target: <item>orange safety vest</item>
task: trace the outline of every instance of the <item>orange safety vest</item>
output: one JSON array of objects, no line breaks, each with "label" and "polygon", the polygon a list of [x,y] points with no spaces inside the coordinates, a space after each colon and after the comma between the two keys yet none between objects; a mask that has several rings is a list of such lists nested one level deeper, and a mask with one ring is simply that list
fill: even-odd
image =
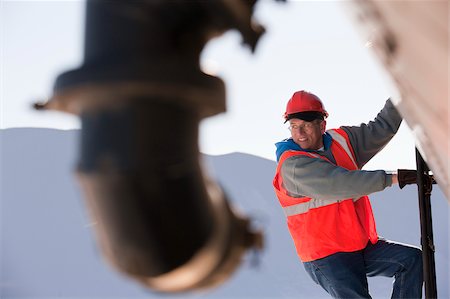
[{"label": "orange safety vest", "polygon": [[[276,194],[287,218],[287,224],[298,254],[302,261],[306,262],[322,258],[338,252],[351,252],[363,249],[367,244],[369,240],[374,244],[378,239],[375,222],[370,202],[367,196],[337,200],[323,200],[306,197],[297,198],[289,196],[282,183],[281,168],[284,161],[292,156],[301,155],[325,160],[332,164],[327,158],[311,152],[288,150],[281,155],[273,182]],[[327,131],[332,137],[331,150],[338,166],[351,170],[358,169],[353,151],[346,132],[340,128]]]}]

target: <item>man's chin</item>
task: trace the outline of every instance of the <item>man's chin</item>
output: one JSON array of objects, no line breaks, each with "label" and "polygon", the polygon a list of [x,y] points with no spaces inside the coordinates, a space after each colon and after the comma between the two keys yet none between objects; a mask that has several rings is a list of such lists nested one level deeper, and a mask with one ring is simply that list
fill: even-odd
[{"label": "man's chin", "polygon": [[311,146],[309,143],[301,142],[295,142],[303,149],[309,150]]}]

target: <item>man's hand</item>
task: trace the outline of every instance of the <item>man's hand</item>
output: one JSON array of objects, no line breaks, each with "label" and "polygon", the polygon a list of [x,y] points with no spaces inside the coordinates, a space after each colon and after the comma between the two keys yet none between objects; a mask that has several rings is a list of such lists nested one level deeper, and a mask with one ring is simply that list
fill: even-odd
[{"label": "man's hand", "polygon": [[[410,184],[416,184],[417,180],[417,172],[416,170],[398,169],[397,174],[397,179],[400,189],[402,189],[405,185]],[[394,175],[393,177],[393,183],[394,181]]]}]

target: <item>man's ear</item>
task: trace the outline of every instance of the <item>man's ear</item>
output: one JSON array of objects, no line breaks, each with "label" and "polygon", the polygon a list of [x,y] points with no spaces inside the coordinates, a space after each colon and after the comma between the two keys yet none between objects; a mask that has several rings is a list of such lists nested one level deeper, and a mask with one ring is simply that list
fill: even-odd
[{"label": "man's ear", "polygon": [[321,130],[321,134],[324,134],[326,130],[326,120],[323,120],[320,125]]}]

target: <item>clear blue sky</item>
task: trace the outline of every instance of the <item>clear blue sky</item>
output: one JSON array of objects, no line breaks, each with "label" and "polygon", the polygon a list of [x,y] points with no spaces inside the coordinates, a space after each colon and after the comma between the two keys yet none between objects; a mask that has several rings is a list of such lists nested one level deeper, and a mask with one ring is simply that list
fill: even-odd
[{"label": "clear blue sky", "polygon": [[[234,31],[230,31],[221,37],[210,42],[204,49],[201,59],[202,65],[225,81],[227,88],[227,113],[204,120],[201,126],[200,143],[201,151],[208,154],[223,154],[237,151],[249,153],[274,160],[274,143],[290,135],[282,118],[286,102],[294,91],[304,89],[317,94],[323,101],[329,113],[328,128],[344,125],[356,125],[374,118],[388,97],[394,94],[388,77],[376,59],[367,43],[349,17],[342,2],[334,1],[292,1],[283,4],[270,0],[260,0],[254,16],[268,30],[261,40],[254,55],[245,47],[241,46],[241,36]],[[36,112],[29,109],[34,100],[49,96],[56,76],[63,71],[77,67],[82,61],[84,10],[83,1],[14,1],[0,0],[0,54],[1,58],[0,75],[0,128],[23,127],[46,127],[62,129],[79,128],[79,122],[76,117],[56,112]],[[365,167],[368,169],[415,168],[414,141],[408,127],[404,123],[398,134],[386,148]]]}]

